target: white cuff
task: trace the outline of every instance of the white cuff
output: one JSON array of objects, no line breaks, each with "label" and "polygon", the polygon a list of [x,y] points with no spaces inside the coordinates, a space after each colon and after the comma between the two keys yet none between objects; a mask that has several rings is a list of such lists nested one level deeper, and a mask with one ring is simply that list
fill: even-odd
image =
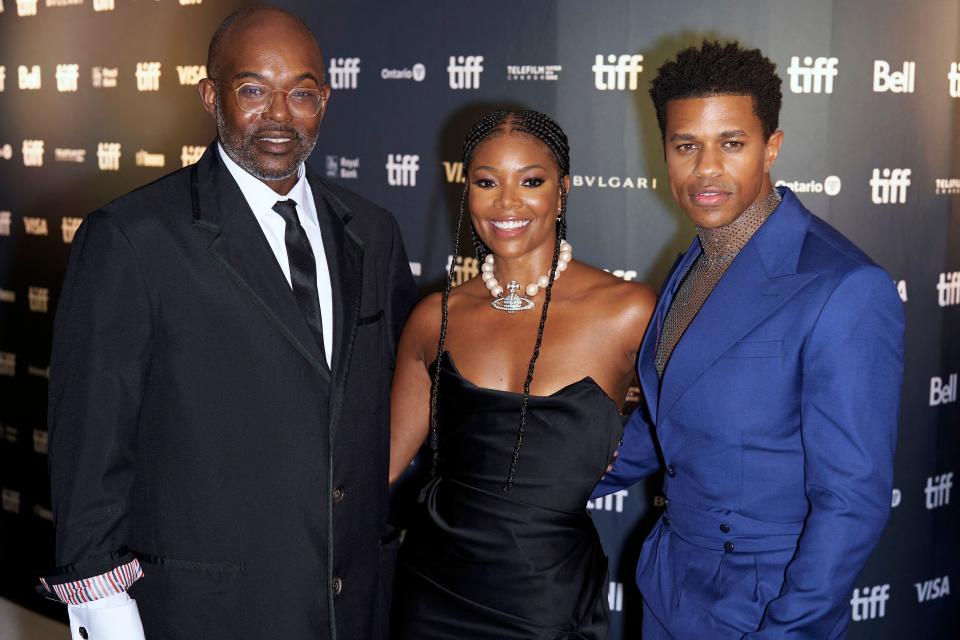
[{"label": "white cuff", "polygon": [[80,605],[68,605],[68,610],[72,640],[144,640],[144,633],[136,603],[126,592],[117,594]]}]

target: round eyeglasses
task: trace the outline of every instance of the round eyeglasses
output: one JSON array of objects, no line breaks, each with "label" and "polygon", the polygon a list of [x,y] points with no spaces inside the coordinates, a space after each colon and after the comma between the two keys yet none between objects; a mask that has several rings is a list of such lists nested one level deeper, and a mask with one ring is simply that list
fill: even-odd
[{"label": "round eyeglasses", "polygon": [[325,95],[321,90],[312,88],[298,87],[288,91],[257,83],[243,83],[235,91],[238,106],[245,112],[253,114],[261,114],[265,112],[271,107],[275,93],[285,94],[285,102],[288,110],[292,116],[300,118],[310,118],[316,116],[320,111],[326,99]]}]

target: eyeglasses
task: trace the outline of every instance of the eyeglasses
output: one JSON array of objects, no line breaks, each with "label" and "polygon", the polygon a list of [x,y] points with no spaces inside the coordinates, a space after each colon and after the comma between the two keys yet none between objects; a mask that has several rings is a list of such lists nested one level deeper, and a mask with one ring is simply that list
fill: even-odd
[{"label": "eyeglasses", "polygon": [[272,105],[274,94],[278,92],[284,94],[286,106],[292,116],[300,118],[310,118],[316,116],[320,111],[326,99],[326,95],[319,89],[300,87],[287,91],[256,83],[244,83],[235,90],[237,102],[241,110],[253,114],[261,114],[267,111]]}]

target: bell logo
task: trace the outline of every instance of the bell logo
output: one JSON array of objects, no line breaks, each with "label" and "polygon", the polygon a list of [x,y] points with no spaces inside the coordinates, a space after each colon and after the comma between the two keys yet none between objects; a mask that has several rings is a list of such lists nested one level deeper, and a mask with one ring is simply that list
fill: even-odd
[{"label": "bell logo", "polygon": [[28,287],[28,299],[29,311],[37,313],[47,313],[49,304],[49,289],[42,287]]},{"label": "bell logo", "polygon": [[623,608],[623,583],[611,581],[609,584],[608,595],[608,607],[611,612],[621,612]]},{"label": "bell logo", "polygon": [[181,158],[182,167],[188,166],[197,162],[206,150],[206,147],[199,145],[182,145],[180,160]]},{"label": "bell logo", "polygon": [[918,583],[914,583],[917,593],[918,603],[928,602],[928,601],[941,598],[950,595],[949,575]]},{"label": "bell logo", "polygon": [[17,0],[17,14],[22,17],[27,16],[33,16],[37,15],[37,10],[38,0]]},{"label": "bell logo", "polygon": [[587,502],[587,509],[594,510],[622,513],[624,506],[624,499],[628,494],[628,490],[620,490],[616,492]]},{"label": "bell logo", "polygon": [[468,55],[466,56],[450,56],[447,69],[449,76],[449,88],[456,90],[466,90],[479,89],[480,85],[480,76],[484,69],[482,65],[485,57],[481,56]]},{"label": "bell logo", "polygon": [[950,70],[947,75],[948,79],[949,95],[953,98],[960,98],[960,62],[951,62]]},{"label": "bell logo", "polygon": [[418,164],[419,160],[419,155],[398,154],[388,154],[386,165],[388,184],[392,186],[412,187],[416,186],[416,178],[419,168]]},{"label": "bell logo", "polygon": [[834,84],[833,80],[838,74],[838,59],[834,57],[820,57],[814,58],[810,56],[804,57],[802,67],[799,56],[792,56],[791,64],[787,71],[790,78],[790,90],[794,93],[832,93]]},{"label": "bell logo", "polygon": [[58,64],[56,68],[56,74],[57,88],[58,92],[76,92],[78,88],[79,68],[79,64]]},{"label": "bell logo", "polygon": [[639,54],[623,54],[619,56],[610,53],[606,58],[608,63],[604,63],[604,55],[596,54],[592,70],[595,76],[595,89],[600,90],[623,90],[628,89],[632,91],[637,90],[639,74],[643,71],[642,63],[644,56]]},{"label": "bell logo", "polygon": [[859,589],[855,588],[850,602],[852,611],[852,621],[857,622],[885,617],[886,603],[889,599],[890,584],[885,584]]},{"label": "bell logo", "polygon": [[93,88],[113,88],[117,87],[119,75],[118,68],[96,67],[92,67],[91,72]]},{"label": "bell logo", "polygon": [[179,83],[182,86],[193,86],[198,84],[200,80],[206,77],[207,73],[205,65],[176,65]]},{"label": "bell logo", "polygon": [[958,374],[954,373],[949,375],[945,383],[939,376],[931,378],[929,399],[931,407],[956,402],[958,397]]},{"label": "bell logo", "polygon": [[0,211],[0,236],[10,236],[11,230],[11,212],[7,211]]},{"label": "bell logo", "polygon": [[77,230],[83,219],[79,217],[62,217],[61,227],[63,240],[64,244],[71,244],[73,241]]},{"label": "bell logo", "polygon": [[889,63],[883,60],[874,60],[873,92],[914,93],[915,87],[916,63],[911,61],[904,62],[901,70],[891,72],[891,67]]},{"label": "bell logo", "polygon": [[160,153],[152,153],[142,149],[135,152],[135,165],[141,167],[146,167],[161,168],[165,166],[165,155]]},{"label": "bell logo", "polygon": [[26,235],[44,236],[49,236],[47,220],[41,217],[24,217],[23,219]]},{"label": "bell logo", "polygon": [[23,140],[22,146],[23,162],[24,166],[31,167],[39,167],[43,166],[44,144],[44,140]]},{"label": "bell logo", "polygon": [[896,168],[892,169],[886,168],[882,170],[875,168],[869,183],[871,190],[871,199],[874,204],[902,204],[906,202],[907,190],[911,183],[910,177],[912,172],[910,168]]},{"label": "bell logo", "polygon": [[953,272],[946,272],[940,274],[937,286],[938,296],[938,305],[941,307],[960,305],[960,270]]},{"label": "bell logo", "polygon": [[356,89],[358,85],[358,78],[360,71],[360,65],[361,59],[357,57],[349,58],[332,58],[330,61],[329,71],[331,87],[335,89]]},{"label": "bell logo", "polygon": [[25,65],[18,65],[18,74],[19,88],[22,90],[37,90],[41,88],[41,67],[38,65],[32,65],[30,68]]},{"label": "bell logo", "polygon": [[15,377],[16,365],[16,354],[8,352],[4,352],[0,351],[0,376],[11,377]]},{"label": "bell logo", "polygon": [[444,161],[442,162],[444,170],[447,183],[464,183],[465,181],[463,170],[463,162],[452,162]]},{"label": "bell logo", "polygon": [[135,74],[137,82],[137,89],[142,92],[151,91],[159,91],[159,83],[161,75],[161,62],[138,62]]},{"label": "bell logo", "polygon": [[94,11],[98,12],[113,11],[115,8],[115,0],[93,0],[93,7]]},{"label": "bell logo", "polygon": [[120,167],[121,147],[121,143],[111,142],[100,142],[98,145],[97,155],[98,161],[98,168],[103,171],[118,171]]}]

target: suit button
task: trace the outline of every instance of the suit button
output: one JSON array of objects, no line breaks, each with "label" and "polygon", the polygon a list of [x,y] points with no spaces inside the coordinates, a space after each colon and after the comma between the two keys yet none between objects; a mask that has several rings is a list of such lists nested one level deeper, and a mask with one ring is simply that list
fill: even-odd
[{"label": "suit button", "polygon": [[675,477],[676,473],[675,468],[671,465],[667,465],[666,470],[667,475],[671,477]]},{"label": "suit button", "polygon": [[726,553],[729,553],[733,552],[735,547],[733,543],[729,541],[726,541],[723,546]]},{"label": "suit button", "polygon": [[78,630],[80,636],[83,640],[87,640],[89,636],[87,631],[86,628],[81,626]]},{"label": "suit button", "polygon": [[730,526],[726,523],[722,523],[721,525],[720,523],[719,529],[724,533],[729,533],[731,530]]},{"label": "suit button", "polygon": [[345,495],[345,490],[342,485],[337,487],[333,490],[332,497],[333,495],[334,502],[338,503],[342,501]]},{"label": "suit button", "polygon": [[342,579],[339,577],[334,577],[332,584],[334,595],[340,595],[342,591],[343,587]]},{"label": "suit button", "polygon": [[668,516],[664,516],[662,520],[664,526],[669,527],[671,524],[671,520]]}]

